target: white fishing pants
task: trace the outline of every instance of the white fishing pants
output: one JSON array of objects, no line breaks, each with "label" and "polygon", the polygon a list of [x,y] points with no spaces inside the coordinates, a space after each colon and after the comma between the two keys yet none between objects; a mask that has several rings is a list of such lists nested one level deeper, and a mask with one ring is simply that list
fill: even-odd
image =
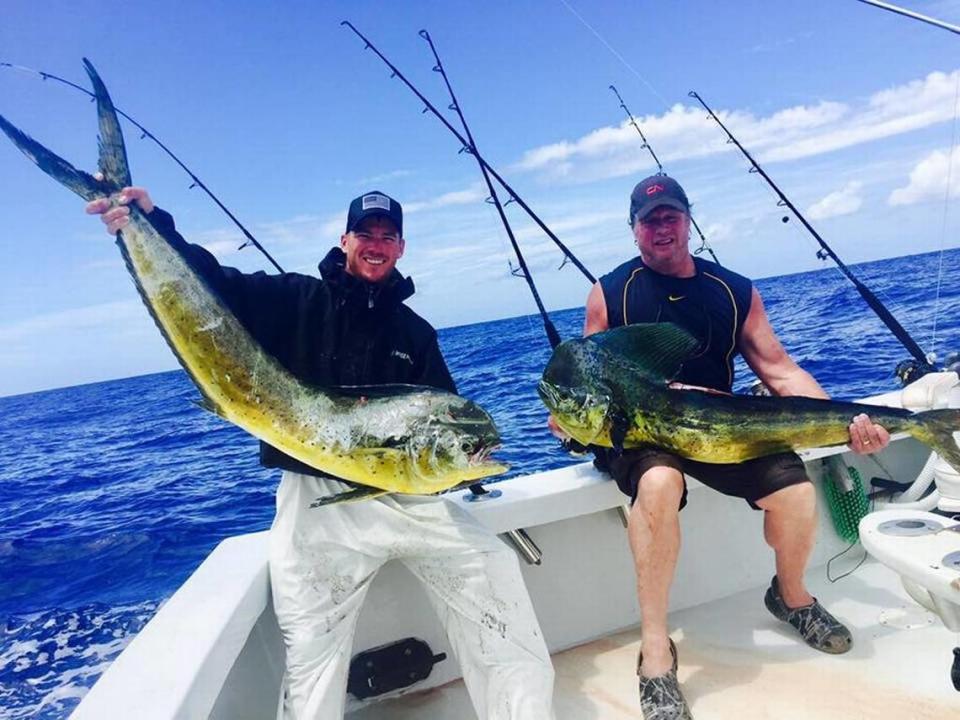
[{"label": "white fishing pants", "polygon": [[274,605],[286,647],[284,720],[337,720],[343,717],[346,685],[356,622],[366,593],[380,567],[391,558],[402,561],[424,585],[459,662],[467,688],[480,720],[547,720],[552,718],[553,668],[519,569],[516,553],[456,505],[436,496],[387,496],[311,509],[314,499],[343,491],[347,487],[336,481],[284,471],[277,495],[277,513],[270,534],[270,573]]}]

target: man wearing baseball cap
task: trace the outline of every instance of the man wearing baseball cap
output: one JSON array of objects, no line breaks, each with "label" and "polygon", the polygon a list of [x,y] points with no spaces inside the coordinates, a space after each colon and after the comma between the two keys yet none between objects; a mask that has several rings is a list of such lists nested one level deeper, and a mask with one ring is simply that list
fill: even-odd
[{"label": "man wearing baseball cap", "polygon": [[[553,667],[520,572],[516,553],[454,503],[437,496],[386,495],[357,502],[314,506],[316,499],[342,493],[350,486],[261,442],[261,464],[283,470],[269,542],[269,565],[273,602],[286,647],[283,708],[285,720],[335,720],[343,717],[355,627],[367,589],[384,562],[398,558],[421,580],[449,638],[478,716],[490,720],[552,720]],[[381,191],[369,191],[350,202],[344,234],[319,265],[321,278],[297,274],[248,274],[222,266],[202,247],[189,244],[177,233],[171,215],[154,207],[145,189],[125,188],[121,202],[136,201],[151,222],[211,286],[264,349],[300,380],[318,386],[405,384],[426,385],[457,392],[432,327],[404,304],[414,291],[413,282],[395,269],[405,247],[402,205]],[[88,212],[100,214],[113,235],[129,221],[129,208],[98,199],[87,206]]]},{"label": "man wearing baseball cap", "polygon": [[[815,492],[799,457],[794,452],[728,465],[694,462],[654,447],[598,455],[598,465],[608,471],[631,501],[627,532],[635,564],[642,628],[642,647],[637,666],[641,707],[647,719],[691,718],[690,710],[677,682],[678,649],[668,635],[669,594],[680,547],[679,512],[687,501],[684,473],[725,494],[743,498],[752,508],[764,511],[764,537],[775,553],[776,572],[763,602],[776,617],[792,625],[808,645],[827,653],[845,653],[853,643],[849,631],[807,592],[803,576],[815,539]],[[591,290],[586,305],[585,336],[633,323],[674,322],[702,341],[699,350],[684,362],[676,387],[679,392],[715,391],[732,393],[735,356],[739,353],[774,394],[828,398],[822,387],[787,354],[770,325],[760,295],[747,278],[689,253],[691,203],[677,180],[660,173],[640,181],[630,195],[629,223],[639,254],[602,277]],[[863,415],[851,419],[850,448],[859,453],[875,452],[887,444],[890,434]]]}]

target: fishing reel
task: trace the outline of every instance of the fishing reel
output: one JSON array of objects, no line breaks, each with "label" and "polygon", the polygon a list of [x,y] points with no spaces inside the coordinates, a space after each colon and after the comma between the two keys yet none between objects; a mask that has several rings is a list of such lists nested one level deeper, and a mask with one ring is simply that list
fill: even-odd
[{"label": "fishing reel", "polygon": [[[914,382],[924,376],[930,373],[939,371],[939,368],[928,362],[922,362],[914,358],[909,358],[898,363],[894,370],[894,374],[899,380],[904,387]],[[955,359],[954,363],[957,364]]]}]

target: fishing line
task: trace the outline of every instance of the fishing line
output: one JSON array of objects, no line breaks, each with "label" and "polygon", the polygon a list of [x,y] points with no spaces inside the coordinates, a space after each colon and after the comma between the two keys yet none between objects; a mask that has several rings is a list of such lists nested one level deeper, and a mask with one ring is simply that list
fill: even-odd
[{"label": "fishing line", "polygon": [[[849,544],[847,548],[831,557],[826,564],[826,577],[830,583],[834,583],[854,573],[866,560],[869,555],[864,547],[863,555],[855,565],[848,571],[836,577],[831,577],[831,566],[834,561],[837,560],[856,546],[862,544],[858,541]],[[869,511],[874,512],[876,503],[875,500],[870,500]]]},{"label": "fishing line", "polygon": [[545,308],[520,248],[486,167],[479,160],[479,153],[475,141],[431,37],[426,29],[420,29],[419,34],[429,45],[436,63],[432,70],[441,75],[451,99],[449,109],[453,110],[459,118],[469,143],[468,152],[478,160],[479,167],[489,193],[487,202],[494,205],[516,256],[523,278],[526,282],[535,302],[543,323],[545,331],[552,348],[556,348],[561,343],[561,339]]},{"label": "fishing line", "polygon": [[[559,0],[612,54],[660,100],[664,108],[668,112],[671,106],[664,96],[649,82],[590,24],[565,0]],[[614,85],[609,85],[610,89],[615,93],[620,103],[621,108],[625,111],[631,123],[641,137],[643,149],[647,149],[658,168],[658,174],[666,174],[662,164],[644,135],[634,117],[625,104],[622,98]],[[690,220],[701,240],[700,246],[694,250],[694,254],[698,255],[705,251],[709,253],[715,263],[719,266],[720,262],[695,219],[691,215]]]},{"label": "fishing line", "polygon": [[[116,113],[126,119],[141,132],[140,139],[147,138],[151,140],[179,166],[188,174],[192,182],[189,188],[198,187],[206,193],[246,237],[246,242],[240,245],[240,250],[250,245],[258,249],[279,272],[284,272],[282,268],[276,261],[233,214],[205,184],[162,142],[151,132],[132,117],[119,108],[114,106]],[[5,67],[37,76],[45,81],[49,79],[64,84],[85,94],[92,99],[96,98],[95,94],[83,87],[61,77],[39,70],[6,62],[0,61],[0,67]]]},{"label": "fishing line", "polygon": [[470,153],[508,193],[511,197],[561,250],[564,254],[581,272],[592,285],[597,280],[576,257],[502,177],[479,153],[476,149],[403,74],[400,70],[349,21],[345,20],[339,24],[349,29],[365,43],[365,49],[372,50],[391,71],[391,76],[400,79],[420,100],[425,105],[423,113],[430,112],[461,142],[461,153]]},{"label": "fishing line", "polygon": [[558,0],[611,52],[611,53],[636,77],[660,100],[666,110],[670,110],[670,105],[666,98],[658,92],[654,86],[650,83],[609,43],[565,0]]},{"label": "fishing line", "polygon": [[838,560],[856,546],[860,545],[859,540],[848,545],[845,549],[831,557],[827,562],[826,567],[826,577],[830,583],[835,583],[844,578],[854,573],[867,559],[868,554],[865,549],[862,556],[851,569],[837,576],[832,576],[831,571],[831,566],[834,561]]},{"label": "fishing line", "polygon": [[[616,87],[612,83],[609,87],[619,100],[620,106],[625,112],[630,122],[639,134],[642,142],[641,149],[646,149],[649,153],[657,166],[658,170],[658,174],[666,175],[663,166],[646,137],[643,133],[632,113],[627,107]],[[708,243],[704,234],[692,214],[688,213],[690,221],[700,238],[701,243],[699,248],[695,249],[693,254],[698,255],[705,251],[709,252],[715,263],[720,265],[719,261],[712,248]]]},{"label": "fishing line", "polygon": [[911,373],[922,375],[935,369],[924,352],[875,294],[860,281],[855,276],[810,224],[799,210],[738,140],[696,91],[690,91],[688,95],[698,101],[727,136],[729,142],[735,145],[752,166],[751,170],[759,174],[770,187],[780,197],[780,203],[791,211],[820,246],[818,257],[829,257],[854,285],[861,296],[907,350],[914,357]]},{"label": "fishing line", "polygon": [[931,348],[934,352],[936,348],[936,337],[939,313],[942,282],[944,266],[945,241],[949,210],[949,200],[951,193],[953,161],[956,145],[957,132],[958,104],[960,100],[960,74],[958,74],[955,90],[954,113],[951,131],[951,140],[950,151],[948,155],[946,185],[944,197],[938,273],[935,296],[933,322],[931,336]]}]

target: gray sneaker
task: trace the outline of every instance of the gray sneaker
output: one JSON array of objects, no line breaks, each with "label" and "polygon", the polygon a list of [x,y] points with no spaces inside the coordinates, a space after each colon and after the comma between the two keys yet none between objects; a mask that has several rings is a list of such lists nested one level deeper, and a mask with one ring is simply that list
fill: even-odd
[{"label": "gray sneaker", "polygon": [[767,609],[780,620],[788,623],[795,628],[808,645],[823,652],[834,654],[843,654],[852,648],[852,637],[850,631],[832,615],[815,599],[811,605],[795,608],[789,608],[780,595],[777,578],[775,575],[764,599]]},{"label": "gray sneaker", "polygon": [[671,669],[664,675],[651,678],[646,677],[641,673],[642,657],[642,650],[638,656],[637,667],[637,674],[639,678],[639,690],[641,709],[645,720],[693,720],[692,715],[680,689],[677,677],[678,660],[676,647],[671,638],[670,647],[673,660]]}]

